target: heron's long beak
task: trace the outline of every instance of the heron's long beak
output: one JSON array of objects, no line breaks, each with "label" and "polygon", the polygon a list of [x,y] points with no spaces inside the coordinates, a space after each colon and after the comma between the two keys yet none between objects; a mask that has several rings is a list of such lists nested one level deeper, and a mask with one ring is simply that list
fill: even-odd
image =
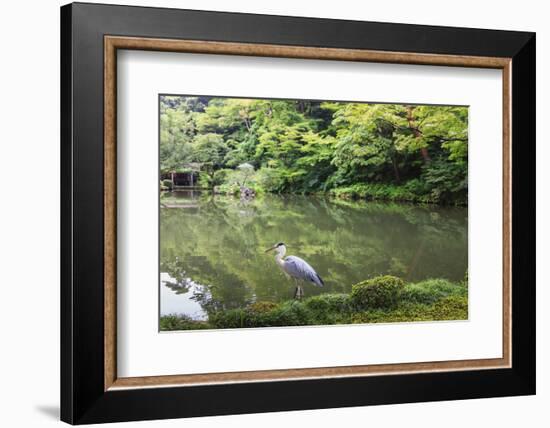
[{"label": "heron's long beak", "polygon": [[278,247],[274,246],[270,248],[266,250],[265,249],[265,253],[267,253],[275,249],[276,248]]}]

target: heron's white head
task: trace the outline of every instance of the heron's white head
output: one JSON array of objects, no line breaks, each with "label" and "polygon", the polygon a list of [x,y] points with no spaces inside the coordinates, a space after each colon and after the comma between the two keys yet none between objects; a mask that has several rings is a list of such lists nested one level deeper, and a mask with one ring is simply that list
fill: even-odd
[{"label": "heron's white head", "polygon": [[271,251],[275,250],[278,256],[284,256],[284,255],[286,252],[286,247],[284,243],[280,242],[265,251],[266,253]]}]

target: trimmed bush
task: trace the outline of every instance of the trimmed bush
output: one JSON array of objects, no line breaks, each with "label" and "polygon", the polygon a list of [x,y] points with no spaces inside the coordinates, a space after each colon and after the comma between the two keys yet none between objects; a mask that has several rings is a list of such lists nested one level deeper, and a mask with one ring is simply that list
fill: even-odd
[{"label": "trimmed bush", "polygon": [[346,311],[350,310],[350,300],[348,295],[344,294],[323,294],[311,297],[304,300],[304,303],[308,309],[317,312],[340,311]]},{"label": "trimmed bush", "polygon": [[302,302],[294,301],[288,301],[280,304],[275,304],[269,305],[268,302],[261,302],[252,305],[244,309],[235,309],[223,311],[219,311],[209,314],[209,322],[216,328],[235,328],[258,327],[306,325],[315,324],[313,315],[305,306]]},{"label": "trimmed bush", "polygon": [[336,324],[350,323],[350,315],[353,310],[349,295],[345,294],[324,294],[315,296],[303,300],[303,303],[307,309],[311,312],[313,318],[312,323],[317,325]]},{"label": "trimmed bush", "polygon": [[403,280],[394,276],[386,275],[373,278],[359,283],[352,286],[351,301],[356,307],[365,309],[376,308],[391,308],[396,306],[404,286]]},{"label": "trimmed bush", "polygon": [[405,300],[414,303],[431,304],[442,298],[449,296],[462,296],[467,294],[467,288],[462,285],[450,282],[444,279],[431,279],[413,284],[407,284],[404,288],[402,296],[402,300]]},{"label": "trimmed bush", "polygon": [[272,321],[272,326],[288,326],[311,325],[316,324],[314,314],[301,302],[293,300],[294,301],[287,301],[280,304],[274,311],[270,313],[273,316],[269,319]]},{"label": "trimmed bush", "polygon": [[244,309],[232,309],[230,310],[226,310],[216,311],[209,314],[209,322],[212,326],[212,328],[238,328],[253,327],[255,326],[253,322],[249,312]]}]

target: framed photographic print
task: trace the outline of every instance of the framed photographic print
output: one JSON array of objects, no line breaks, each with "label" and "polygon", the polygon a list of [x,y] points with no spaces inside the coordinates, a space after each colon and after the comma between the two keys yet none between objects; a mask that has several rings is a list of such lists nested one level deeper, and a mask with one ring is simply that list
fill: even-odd
[{"label": "framed photographic print", "polygon": [[74,3],[61,8],[62,246],[61,356],[62,420],[75,424],[535,394],[535,171],[535,37],[532,33]]}]

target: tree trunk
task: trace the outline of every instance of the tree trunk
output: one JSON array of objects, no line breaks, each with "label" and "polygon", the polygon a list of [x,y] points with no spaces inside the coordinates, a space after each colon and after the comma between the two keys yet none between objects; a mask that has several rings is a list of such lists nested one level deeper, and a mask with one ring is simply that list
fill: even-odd
[{"label": "tree trunk", "polygon": [[400,183],[400,176],[398,166],[396,160],[394,156],[392,156],[392,163],[394,171],[395,179],[397,183]]},{"label": "tree trunk", "polygon": [[[407,106],[407,120],[409,128],[411,129],[415,138],[420,139],[421,137],[421,132],[416,126],[413,113],[415,107],[411,106]],[[429,164],[431,161],[427,147],[421,147],[420,152],[425,164]]]},{"label": "tree trunk", "polygon": [[210,186],[213,191],[215,187],[215,182],[214,180],[215,176],[215,172],[214,169],[210,175]]},{"label": "tree trunk", "polygon": [[428,149],[425,147],[424,147],[420,149],[421,153],[422,156],[425,163],[427,164],[431,162],[431,157],[429,156]]}]

